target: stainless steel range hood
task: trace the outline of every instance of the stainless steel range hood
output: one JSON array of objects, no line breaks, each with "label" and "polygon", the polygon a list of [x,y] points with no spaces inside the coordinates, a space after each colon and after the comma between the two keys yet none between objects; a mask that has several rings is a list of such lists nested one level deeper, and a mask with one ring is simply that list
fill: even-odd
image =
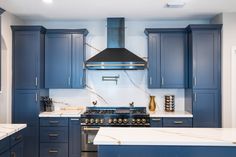
[{"label": "stainless steel range hood", "polygon": [[125,48],[125,23],[124,18],[108,18],[107,21],[107,48],[91,58],[90,59],[86,61],[86,68],[90,70],[141,70],[145,69],[147,64],[146,61],[136,55]]}]

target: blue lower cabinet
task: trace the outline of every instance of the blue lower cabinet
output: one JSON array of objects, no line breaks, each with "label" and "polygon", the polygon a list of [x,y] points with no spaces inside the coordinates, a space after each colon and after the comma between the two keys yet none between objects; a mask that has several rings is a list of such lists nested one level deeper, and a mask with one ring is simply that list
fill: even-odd
[{"label": "blue lower cabinet", "polygon": [[70,118],[69,121],[69,157],[80,157],[81,155],[81,135],[80,131],[81,131],[80,119],[78,118]]},{"label": "blue lower cabinet", "polygon": [[193,122],[192,118],[163,118],[163,127],[191,127],[193,126]]},{"label": "blue lower cabinet", "polygon": [[23,150],[24,152],[23,146],[23,142],[21,142],[12,147],[10,153],[10,157],[24,157]]},{"label": "blue lower cabinet", "polygon": [[37,127],[26,127],[28,128],[24,129],[23,133],[24,137],[24,157],[30,157],[35,155],[38,156],[39,152],[39,128]]},{"label": "blue lower cabinet", "polygon": [[101,157],[235,157],[236,151],[236,147],[232,147],[206,146],[159,146],[145,145],[147,146],[141,145],[135,145],[137,146],[131,145],[118,145],[112,146],[106,145],[102,145],[98,147],[98,156]]},{"label": "blue lower cabinet", "polygon": [[9,138],[5,138],[5,139],[0,140],[0,154],[4,152],[9,149],[10,145],[10,141]]},{"label": "blue lower cabinet", "polygon": [[152,118],[151,117],[150,122],[151,127],[162,127],[163,126],[162,122],[162,118]]},{"label": "blue lower cabinet", "polygon": [[10,157],[10,151],[6,151],[1,153],[0,152],[0,157]]},{"label": "blue lower cabinet", "polygon": [[50,142],[48,143],[55,142],[68,142],[68,127],[40,127],[40,142]]},{"label": "blue lower cabinet", "polygon": [[68,126],[68,118],[57,118],[51,117],[49,118],[41,118],[40,120],[40,124],[41,128],[43,126],[51,127],[64,126]]},{"label": "blue lower cabinet", "polygon": [[40,146],[40,157],[68,157],[68,144],[66,143],[41,143]]}]

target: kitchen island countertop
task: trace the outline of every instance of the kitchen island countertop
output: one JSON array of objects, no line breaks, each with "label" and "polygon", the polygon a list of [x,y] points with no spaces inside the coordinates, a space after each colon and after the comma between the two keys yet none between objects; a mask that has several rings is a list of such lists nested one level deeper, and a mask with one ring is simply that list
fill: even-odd
[{"label": "kitchen island countertop", "polygon": [[103,127],[105,128],[100,128],[94,140],[94,145],[147,145],[180,146],[236,146],[236,128],[120,128],[116,127],[112,128],[107,128]]},{"label": "kitchen island countertop", "polygon": [[21,130],[27,127],[27,125],[25,124],[0,124],[0,140],[1,140]]}]

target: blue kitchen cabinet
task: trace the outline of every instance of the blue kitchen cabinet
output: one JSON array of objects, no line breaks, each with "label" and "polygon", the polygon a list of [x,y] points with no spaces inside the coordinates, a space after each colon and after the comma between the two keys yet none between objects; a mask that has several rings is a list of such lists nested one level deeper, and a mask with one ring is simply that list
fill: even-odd
[{"label": "blue kitchen cabinet", "polygon": [[45,87],[48,88],[70,88],[71,86],[71,35],[69,34],[47,34],[46,36],[45,49]]},{"label": "blue kitchen cabinet", "polygon": [[148,70],[148,88],[185,88],[187,81],[187,67],[186,69],[187,63],[187,34],[185,29],[146,29],[145,32],[148,36],[148,63],[149,61]]},{"label": "blue kitchen cabinet", "polygon": [[221,109],[219,99],[219,95],[217,90],[194,90],[193,93],[193,98],[194,96],[193,103],[193,115],[194,115],[193,119],[193,123],[194,127],[217,127],[221,126]]},{"label": "blue kitchen cabinet", "polygon": [[10,151],[6,151],[2,153],[0,153],[0,157],[12,157],[10,155]]},{"label": "blue kitchen cabinet", "polygon": [[193,65],[192,80],[193,78],[192,85],[193,89],[217,89],[219,85],[220,76],[219,74],[221,62],[220,58],[221,42],[220,37],[221,31],[219,30],[209,30],[205,29],[207,30],[193,30],[192,35],[192,50],[191,48],[192,54]]},{"label": "blue kitchen cabinet", "polygon": [[189,111],[193,113],[193,127],[221,127],[221,31],[222,25],[191,25],[187,27],[188,35],[189,54],[188,58],[189,62],[189,79],[188,88],[185,92],[186,98],[186,107]]},{"label": "blue kitchen cabinet", "polygon": [[163,122],[162,118],[150,118],[150,126],[153,127],[163,127],[163,123],[162,120]]},{"label": "blue kitchen cabinet", "polygon": [[11,148],[10,153],[10,157],[24,157],[23,151],[24,152],[23,146],[23,142],[21,142],[17,144]]},{"label": "blue kitchen cabinet", "polygon": [[85,85],[85,72],[84,68],[85,50],[85,37],[88,33],[87,30],[47,30],[45,46],[45,55],[46,53],[45,62],[45,87],[54,89],[57,88],[61,89],[68,88],[83,88]]},{"label": "blue kitchen cabinet", "polygon": [[79,118],[70,118],[69,121],[69,157],[80,157],[81,155],[81,131],[80,133],[81,129],[80,120]]},{"label": "blue kitchen cabinet", "polygon": [[12,110],[12,123],[27,123],[27,128],[23,131],[24,139],[24,157],[38,157],[39,153],[39,123],[38,114],[40,113],[40,109],[42,105],[40,101],[42,96],[48,96],[48,90],[44,88],[44,53],[45,33],[46,29],[40,26],[12,26],[13,36],[13,80],[12,103],[13,101]]}]

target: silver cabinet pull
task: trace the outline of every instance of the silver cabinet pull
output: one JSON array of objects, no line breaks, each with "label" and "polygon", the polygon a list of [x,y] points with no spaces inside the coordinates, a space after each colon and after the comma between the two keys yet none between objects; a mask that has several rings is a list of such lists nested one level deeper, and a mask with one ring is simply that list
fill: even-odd
[{"label": "silver cabinet pull", "polygon": [[174,121],[174,124],[183,124],[183,121]]},{"label": "silver cabinet pull", "polygon": [[35,93],[35,100],[37,103],[38,99],[38,95],[39,94]]},{"label": "silver cabinet pull", "polygon": [[72,118],[69,120],[74,121],[78,121],[80,120],[76,118]]},{"label": "silver cabinet pull", "polygon": [[37,88],[38,84],[38,79],[39,78],[35,77],[35,85]]},{"label": "silver cabinet pull", "polygon": [[152,77],[150,77],[149,80],[150,85],[152,85]]},{"label": "silver cabinet pull", "polygon": [[83,79],[81,76],[80,81],[80,85],[82,85]]},{"label": "silver cabinet pull", "polygon": [[197,84],[197,80],[195,76],[194,76],[193,80],[194,82],[194,86],[198,85]]},{"label": "silver cabinet pull", "polygon": [[68,84],[70,87],[71,83],[71,79],[72,78],[68,77]]},{"label": "silver cabinet pull", "polygon": [[58,153],[58,150],[52,150],[52,149],[47,152],[51,153]]},{"label": "silver cabinet pull", "polygon": [[50,137],[58,137],[60,135],[58,134],[51,133],[47,135]]},{"label": "silver cabinet pull", "polygon": [[161,121],[161,119],[157,118],[159,119],[152,119],[152,121]]},{"label": "silver cabinet pull", "polygon": [[196,103],[197,99],[197,95],[198,94],[194,93],[194,100]]},{"label": "silver cabinet pull", "polygon": [[164,85],[164,79],[165,78],[161,77],[161,84]]}]

